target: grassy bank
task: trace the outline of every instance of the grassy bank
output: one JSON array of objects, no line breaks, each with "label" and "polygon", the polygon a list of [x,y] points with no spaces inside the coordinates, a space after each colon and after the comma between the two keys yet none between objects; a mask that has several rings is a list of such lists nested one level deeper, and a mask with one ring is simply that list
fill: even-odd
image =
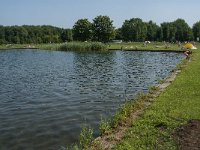
[{"label": "grassy bank", "polygon": [[70,51],[98,51],[107,50],[107,46],[105,44],[98,42],[68,42],[70,43],[54,44],[50,44],[38,45],[38,48],[41,49],[53,50]]},{"label": "grassy bank", "polygon": [[142,42],[131,42],[129,43],[111,43],[108,47],[109,50],[121,49],[124,50],[153,50],[151,51],[156,50],[181,50],[181,47],[185,44],[183,43],[180,45],[171,43],[159,42],[153,42],[146,44]]},{"label": "grassy bank", "polygon": [[38,49],[53,50],[70,51],[102,51],[107,50],[107,45],[104,44],[99,42],[67,42],[69,43],[52,44],[8,44],[0,45],[0,49],[28,49],[32,48]]},{"label": "grassy bank", "polygon": [[0,44],[0,50],[3,49],[20,49],[33,48],[37,48],[37,45],[35,44]]},{"label": "grassy bank", "polygon": [[[190,61],[184,60],[182,64],[177,66],[177,69],[182,71],[178,75],[175,81],[163,92],[155,87],[150,88],[150,92],[146,95],[140,94],[136,101],[132,101],[125,103],[119,111],[112,118],[107,120],[103,120],[100,124],[100,131],[102,136],[93,141],[92,148],[88,148],[91,149],[99,150],[106,149],[110,149],[110,147],[105,145],[111,144],[112,149],[121,150],[148,149],[178,149],[178,146],[175,140],[173,135],[175,131],[180,125],[185,124],[188,120],[193,119],[200,119],[200,103],[199,99],[200,95],[200,91],[198,90],[200,86],[200,78],[198,77],[200,73],[200,54],[199,50],[193,50],[193,55]],[[160,93],[162,94],[155,98],[155,93]],[[161,81],[164,85],[166,82],[171,83],[171,81]],[[127,128],[125,130],[122,128]],[[199,44],[196,45],[199,47]],[[124,136],[120,135],[124,134]]]},{"label": "grassy bank", "polygon": [[200,85],[200,80],[199,76],[200,72],[200,53],[197,49],[193,55],[192,61],[188,63],[186,67],[183,68],[181,72],[173,83],[157,98],[155,100],[153,103],[136,121],[132,122],[131,128],[126,132],[125,137],[113,148],[118,150],[127,149],[125,150],[142,149],[178,149],[177,143],[175,141],[173,137],[174,131],[181,125],[186,123],[190,119],[200,119],[200,93],[199,89]]},{"label": "grassy bank", "polygon": [[143,42],[139,42],[123,43],[111,43],[105,44],[98,42],[67,42],[69,43],[53,44],[8,44],[0,45],[0,49],[4,49],[27,48],[34,48],[51,50],[55,50],[70,51],[75,50],[82,51],[86,51],[105,50],[117,50],[115,49],[122,50],[156,50],[173,51],[180,51],[182,46],[185,44],[178,46],[178,44],[167,43],[161,42],[152,42],[148,44],[144,44]]}]

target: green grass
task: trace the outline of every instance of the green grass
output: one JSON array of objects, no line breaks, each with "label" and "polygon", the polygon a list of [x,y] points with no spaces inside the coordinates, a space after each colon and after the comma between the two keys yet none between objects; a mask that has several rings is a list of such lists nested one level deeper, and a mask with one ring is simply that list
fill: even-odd
[{"label": "green grass", "polygon": [[93,135],[93,129],[89,127],[85,126],[84,125],[80,134],[80,148],[83,149],[89,149],[89,147],[90,147],[93,140],[94,140]]},{"label": "green grass", "polygon": [[36,45],[34,44],[35,45],[31,44],[0,44],[0,50],[3,49],[18,49],[23,48],[21,49],[26,48],[36,48]]},{"label": "green grass", "polygon": [[35,48],[49,50],[53,50],[70,51],[103,51],[107,50],[107,46],[105,44],[98,42],[67,42],[69,43],[52,44],[14,44],[0,45],[0,49],[13,49],[18,48],[16,49],[24,48],[22,49],[29,48]]},{"label": "green grass", "polygon": [[[181,47],[177,47],[179,46],[176,44],[160,42],[152,42],[149,44],[144,45],[144,43],[142,42],[132,42],[130,43],[110,43],[110,46],[109,44],[108,49],[113,50],[117,49],[128,50],[181,50]],[[182,46],[184,45],[183,43]]]},{"label": "green grass", "polygon": [[176,128],[185,123],[190,119],[200,119],[200,77],[199,79],[200,71],[200,53],[197,49],[193,55],[192,59],[177,77],[175,81],[157,98],[156,98],[154,103],[146,110],[140,118],[132,123],[132,127],[128,131],[126,135],[118,145],[113,149],[118,150],[123,150],[146,149],[178,149],[177,143],[174,141],[173,134]]},{"label": "green grass", "polygon": [[55,50],[68,51],[102,51],[107,50],[107,48],[105,44],[98,42],[68,42],[70,43],[54,44],[48,44],[38,45],[39,49]]},{"label": "green grass", "polygon": [[[51,44],[14,44],[0,45],[0,49],[5,49],[24,48],[34,48],[50,50],[54,50],[71,51],[86,51],[105,50],[114,50],[118,49],[127,50],[177,50],[181,50],[181,47],[177,47],[179,46],[176,44],[167,44],[163,42],[153,42],[149,44],[145,45],[144,44],[143,42],[139,42],[123,43],[113,43],[105,44],[98,42],[67,42],[69,43]],[[182,46],[184,45],[183,43]]]}]

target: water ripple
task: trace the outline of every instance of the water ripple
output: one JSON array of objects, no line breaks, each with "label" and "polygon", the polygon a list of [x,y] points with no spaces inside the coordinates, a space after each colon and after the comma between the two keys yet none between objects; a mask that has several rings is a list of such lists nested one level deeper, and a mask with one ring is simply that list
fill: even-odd
[{"label": "water ripple", "polygon": [[34,50],[10,50],[6,51],[0,51],[0,130],[0,149],[16,150],[51,149],[58,149],[62,146],[73,143],[78,140],[80,130],[83,124],[86,123],[97,129],[101,116],[105,117],[112,114],[118,109],[120,105],[124,103],[125,98],[131,99],[135,97],[138,92],[144,92],[148,91],[149,86],[155,85],[160,80],[166,77],[170,72],[183,57],[183,55],[175,53],[139,52],[134,52],[116,51],[105,53],[98,53],[90,52],[86,53],[72,52],[65,52]]}]

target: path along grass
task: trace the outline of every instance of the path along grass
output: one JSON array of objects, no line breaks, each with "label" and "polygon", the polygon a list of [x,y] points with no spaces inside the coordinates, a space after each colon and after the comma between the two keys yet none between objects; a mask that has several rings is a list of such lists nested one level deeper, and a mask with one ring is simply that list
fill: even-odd
[{"label": "path along grass", "polygon": [[185,124],[188,120],[193,119],[200,119],[200,76],[199,78],[200,72],[200,51],[196,50],[193,55],[192,61],[188,63],[177,77],[175,81],[157,98],[155,100],[151,106],[147,109],[145,111],[141,117],[137,120],[132,123],[132,127],[130,128],[123,139],[112,149],[119,150],[150,149],[178,149],[177,144],[173,138],[173,134],[176,128],[183,124]]}]

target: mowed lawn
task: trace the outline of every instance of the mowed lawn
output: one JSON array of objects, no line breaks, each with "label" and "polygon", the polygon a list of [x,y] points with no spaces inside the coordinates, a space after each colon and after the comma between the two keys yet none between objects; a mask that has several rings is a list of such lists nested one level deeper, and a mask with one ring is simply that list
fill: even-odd
[{"label": "mowed lawn", "polygon": [[164,149],[162,150],[171,149],[179,149],[173,135],[176,129],[181,125],[186,124],[188,120],[193,119],[200,119],[200,50],[194,50],[192,58],[190,62],[188,62],[186,66],[182,68],[181,72],[173,82],[160,96],[156,98],[152,105],[146,110],[140,118],[132,123],[132,127],[128,131],[125,136],[120,143],[112,149],[119,150],[125,150],[152,149],[150,150],[159,149]]},{"label": "mowed lawn", "polygon": [[175,51],[181,50],[181,46],[182,47],[186,44],[182,43],[179,45],[175,43],[158,42],[153,42],[145,44],[144,42],[130,42],[128,43],[112,43],[108,44],[107,48],[110,50],[120,49],[125,50],[152,50],[150,51],[157,50],[177,50]]}]

